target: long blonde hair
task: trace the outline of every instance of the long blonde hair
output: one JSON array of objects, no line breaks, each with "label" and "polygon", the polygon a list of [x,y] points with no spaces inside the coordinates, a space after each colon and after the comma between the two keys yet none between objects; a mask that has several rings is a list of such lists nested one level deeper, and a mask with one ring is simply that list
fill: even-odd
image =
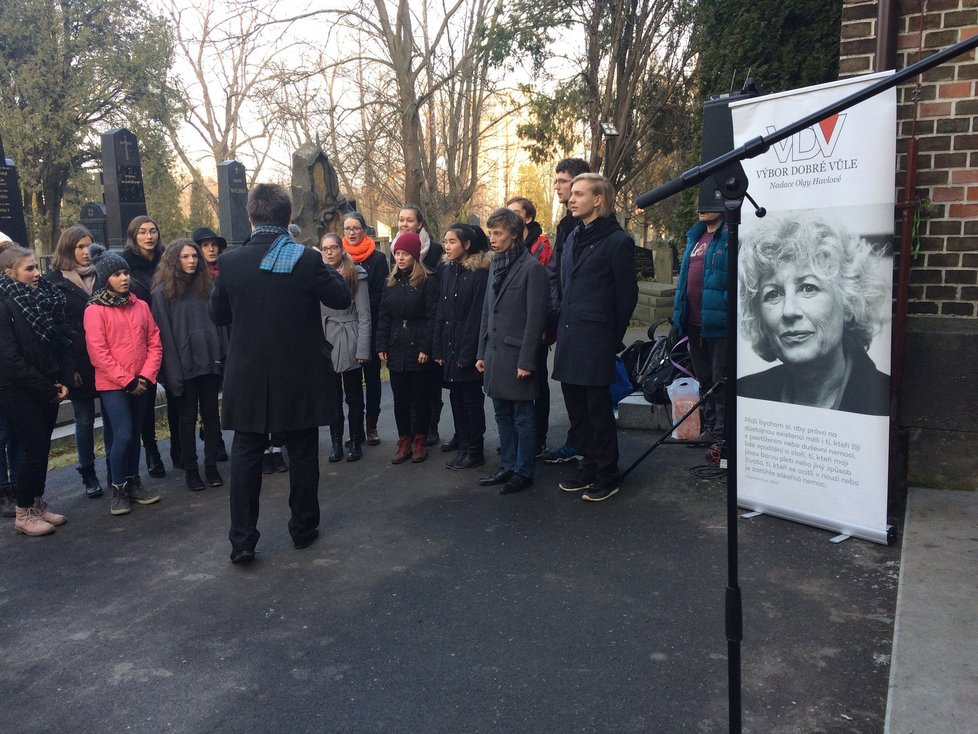
[{"label": "long blonde hair", "polygon": [[[409,283],[411,287],[416,287],[423,283],[428,274],[426,267],[422,264],[420,260],[415,259],[411,273]],[[386,286],[395,286],[397,273],[399,269],[396,263],[392,268],[386,282]]]}]

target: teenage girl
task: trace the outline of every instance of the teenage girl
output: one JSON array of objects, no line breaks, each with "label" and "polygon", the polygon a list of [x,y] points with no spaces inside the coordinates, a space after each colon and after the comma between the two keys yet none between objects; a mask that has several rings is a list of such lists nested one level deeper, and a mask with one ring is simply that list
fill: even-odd
[{"label": "teenage girl", "polygon": [[394,400],[395,418],[399,435],[397,448],[391,463],[420,462],[427,458],[426,442],[431,416],[433,385],[440,383],[439,371],[432,364],[433,339],[439,292],[438,281],[428,273],[421,261],[421,240],[415,232],[403,232],[393,244],[395,264],[390,273],[381,303],[377,337],[377,345],[380,358],[387,363]]}]

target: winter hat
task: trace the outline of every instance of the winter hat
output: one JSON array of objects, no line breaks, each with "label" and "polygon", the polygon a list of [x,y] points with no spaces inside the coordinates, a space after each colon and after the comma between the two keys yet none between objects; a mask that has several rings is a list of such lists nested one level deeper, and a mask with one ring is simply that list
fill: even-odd
[{"label": "winter hat", "polygon": [[403,250],[414,257],[415,260],[420,260],[421,256],[422,243],[418,234],[413,232],[402,232],[396,239],[392,248],[392,254],[399,250]]},{"label": "winter hat", "polygon": [[208,240],[215,240],[218,244],[219,250],[222,251],[227,248],[227,243],[226,239],[220,236],[208,227],[201,227],[194,230],[192,234],[192,238],[195,243],[199,245]]},{"label": "winter hat", "polygon": [[99,244],[93,243],[89,248],[90,256],[95,267],[96,277],[93,292],[106,288],[109,277],[120,270],[129,270],[129,265],[125,259],[115,252],[108,250]]}]

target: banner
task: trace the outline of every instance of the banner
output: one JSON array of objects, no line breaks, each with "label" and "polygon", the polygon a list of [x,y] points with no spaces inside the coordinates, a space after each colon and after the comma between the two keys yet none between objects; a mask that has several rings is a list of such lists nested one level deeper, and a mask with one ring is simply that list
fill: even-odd
[{"label": "banner", "polygon": [[[746,206],[740,231],[739,289],[728,297],[738,307],[737,421],[737,463],[740,506],[884,544],[887,540],[886,514],[888,469],[890,337],[892,291],[896,137],[896,94],[893,88],[774,145],[766,154],[743,162],[752,195],[769,213],[758,220]],[[880,73],[731,104],[735,146],[773,132],[884,77]]]}]

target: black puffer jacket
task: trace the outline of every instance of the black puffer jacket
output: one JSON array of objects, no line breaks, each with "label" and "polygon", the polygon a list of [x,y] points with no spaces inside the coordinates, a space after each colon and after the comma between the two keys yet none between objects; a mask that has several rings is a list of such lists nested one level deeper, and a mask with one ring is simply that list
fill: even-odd
[{"label": "black puffer jacket", "polygon": [[95,375],[87,350],[83,320],[89,297],[88,293],[66,278],[62,270],[53,270],[45,276],[51,284],[65,295],[65,324],[72,340],[71,356],[75,371],[81,376],[82,385],[76,387],[72,378],[66,384],[69,389],[69,398],[74,399],[91,399],[97,396],[94,379]]},{"label": "black puffer jacket", "polygon": [[162,247],[155,254],[152,260],[148,260],[132,249],[126,249],[120,254],[129,265],[131,280],[131,291],[141,300],[149,304],[152,300],[153,278],[162,256]]},{"label": "black puffer jacket", "polygon": [[377,352],[388,354],[388,369],[395,371],[405,371],[431,368],[431,361],[423,365],[418,363],[418,355],[422,352],[432,357],[434,333],[439,295],[439,282],[437,277],[429,275],[416,287],[410,286],[410,273],[398,271],[395,276],[395,284],[386,286],[381,300],[377,336]]},{"label": "black puffer jacket", "polygon": [[57,400],[57,389],[53,386],[61,377],[62,366],[55,359],[51,351],[29,325],[20,308],[10,299],[0,297],[0,389],[23,391],[44,404]]},{"label": "black puffer jacket", "polygon": [[489,269],[493,253],[486,251],[470,256],[462,264],[447,260],[440,274],[441,288],[434,342],[434,358],[443,360],[442,373],[445,382],[482,382],[482,374],[475,369],[477,349]]}]

